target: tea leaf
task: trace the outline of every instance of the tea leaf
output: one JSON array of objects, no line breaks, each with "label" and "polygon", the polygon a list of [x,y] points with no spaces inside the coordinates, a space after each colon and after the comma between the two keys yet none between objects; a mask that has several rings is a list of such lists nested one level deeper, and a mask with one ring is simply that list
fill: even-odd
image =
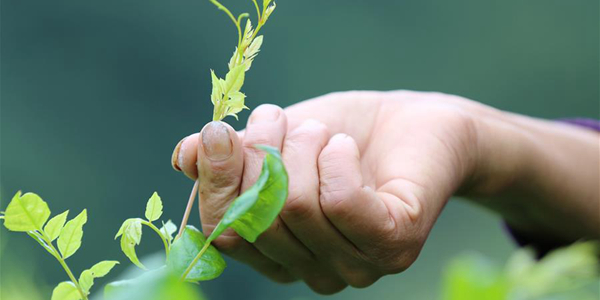
[{"label": "tea leaf", "polygon": [[220,102],[223,96],[223,88],[224,90],[221,80],[216,75],[212,69],[211,71],[212,89],[211,100],[213,104],[214,105],[215,105],[219,102]]},{"label": "tea leaf", "polygon": [[274,4],[268,7],[267,8],[264,15],[264,22],[266,22],[269,18],[271,14],[272,14],[276,7],[276,3],[274,2],[272,3]]},{"label": "tea leaf", "polygon": [[163,205],[160,197],[155,191],[147,203],[145,214],[146,219],[151,222],[156,220],[159,219],[162,214]]},{"label": "tea leaf", "polygon": [[73,219],[66,223],[64,227],[61,231],[57,244],[63,258],[65,259],[71,256],[78,250],[81,245],[83,234],[83,226],[87,221],[87,212],[85,208],[80,214]]},{"label": "tea leaf", "polygon": [[45,227],[44,226],[44,231],[51,241],[54,241],[59,236],[61,231],[63,228],[67,218],[69,211],[69,209],[61,214],[58,215],[49,220]]},{"label": "tea leaf", "polygon": [[80,276],[79,283],[81,287],[85,293],[89,293],[90,288],[93,286],[95,278],[100,278],[108,274],[116,264],[120,263],[117,261],[103,261],[96,264],[91,268],[83,271]]},{"label": "tea leaf", "polygon": [[83,291],[87,294],[89,294],[89,289],[93,286],[94,280],[93,273],[88,269],[82,272],[79,277],[78,282]]},{"label": "tea leaf", "polygon": [[117,261],[103,261],[96,264],[90,269],[94,275],[95,278],[99,278],[104,276],[108,274],[119,262]]},{"label": "tea leaf", "polygon": [[115,237],[115,239],[121,236],[121,240],[120,243],[122,251],[135,265],[145,270],[145,267],[139,260],[135,251],[135,246],[141,242],[142,232],[141,224],[143,220],[138,218],[132,218],[128,219],[123,223]]},{"label": "tea leaf", "polygon": [[281,155],[277,149],[268,146],[258,145],[255,147],[268,153],[264,159],[262,171],[256,183],[241,195],[234,200],[215,229],[209,237],[207,241],[212,241],[221,234],[229,227],[233,228],[239,235],[250,242],[255,242],[258,236],[267,229],[271,225],[282,209],[288,194],[288,176],[282,161]]},{"label": "tea leaf", "polygon": [[196,286],[185,283],[179,280],[179,278],[174,276],[163,267],[156,270],[145,272],[140,276],[132,279],[113,282],[106,285],[104,289],[104,299],[107,300],[200,300],[206,299],[201,295],[200,289]]},{"label": "tea leaf", "polygon": [[226,74],[225,79],[225,85],[224,94],[228,95],[229,94],[240,90],[244,82],[245,72],[245,68],[242,66],[236,66]]},{"label": "tea leaf", "polygon": [[142,269],[146,269],[146,268],[139,260],[135,251],[135,247],[137,243],[130,238],[126,235],[121,236],[121,243],[120,243],[122,251],[130,260],[131,262],[137,266]]},{"label": "tea leaf", "polygon": [[19,191],[14,196],[8,206],[5,213],[5,220],[4,224],[7,229],[12,231],[23,232],[37,230],[41,231],[44,224],[48,219],[51,213],[46,202],[43,201],[37,194],[31,193],[27,193],[21,196],[21,192]]},{"label": "tea leaf", "polygon": [[170,220],[168,220],[167,223],[163,223],[163,225],[160,229],[160,230],[167,239],[168,237],[169,242],[171,242],[173,238],[173,234],[177,231],[177,226]]},{"label": "tea leaf", "polygon": [[[187,226],[182,236],[173,243],[167,262],[168,269],[175,274],[181,277],[190,264],[206,243],[206,239],[203,233],[192,226]],[[209,246],[206,251],[200,259],[193,267],[184,280],[194,282],[214,279],[220,275],[226,267],[226,263],[218,251],[213,246]]]},{"label": "tea leaf", "polygon": [[81,300],[81,296],[78,291],[74,283],[70,281],[66,281],[68,282],[62,282],[57,285],[54,289],[52,295],[51,300]]}]

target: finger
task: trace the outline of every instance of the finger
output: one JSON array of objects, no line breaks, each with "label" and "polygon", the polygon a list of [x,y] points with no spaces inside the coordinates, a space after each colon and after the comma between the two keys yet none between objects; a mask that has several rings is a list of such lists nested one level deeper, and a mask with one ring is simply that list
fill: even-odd
[{"label": "finger", "polygon": [[[287,119],[281,108],[273,105],[262,105],[253,111],[244,134],[244,172],[242,186],[242,192],[255,183],[261,172],[264,153],[253,147],[258,144],[271,146],[281,150],[287,127]],[[278,217],[268,229],[260,235],[254,245],[263,254],[288,269],[292,275],[302,278],[309,278],[317,272],[312,253],[301,243],[297,240],[285,225]]]},{"label": "finger", "polygon": [[329,139],[329,134],[324,124],[314,120],[308,120],[287,134],[282,151],[282,156],[289,175],[289,195],[281,214],[281,218],[295,237],[299,240],[316,255],[316,267],[314,272],[304,279],[309,286],[320,293],[330,293],[337,292],[347,286],[346,282],[334,272],[329,264],[334,259],[354,259],[348,254],[352,252],[351,246],[328,221],[322,213],[319,203],[319,177],[317,165],[317,161],[319,154]]},{"label": "finger", "polygon": [[173,152],[171,160],[172,166],[175,170],[182,172],[191,179],[195,180],[198,175],[196,162],[197,160],[197,154],[199,133],[195,133],[182,139],[176,146]]},{"label": "finger", "polygon": [[320,203],[324,213],[334,226],[359,249],[364,252],[369,252],[382,246],[379,241],[385,241],[387,237],[395,232],[396,228],[394,219],[390,217],[389,211],[385,204],[370,187],[364,186],[362,175],[359,150],[353,138],[344,134],[336,134],[329,142],[319,156],[319,170],[321,178],[320,195]]},{"label": "finger", "polygon": [[[211,122],[204,127],[199,136],[197,155],[199,182],[200,211],[203,230],[206,235],[210,234],[223,215],[230,203],[239,193],[243,164],[243,156],[241,144],[235,131],[228,124],[221,122]],[[267,258],[255,249],[253,245],[244,240],[231,230],[227,230],[223,235],[213,241],[214,245],[226,254],[251,266],[275,280],[280,281],[289,281],[294,279],[282,269],[280,265]]]},{"label": "finger", "polygon": [[244,169],[241,190],[243,192],[256,182],[262,169],[262,163],[265,155],[263,151],[256,149],[254,145],[268,145],[280,150],[287,130],[287,119],[282,109],[276,105],[264,104],[256,108],[252,113],[250,117],[246,128],[243,133],[244,137],[243,141]]}]

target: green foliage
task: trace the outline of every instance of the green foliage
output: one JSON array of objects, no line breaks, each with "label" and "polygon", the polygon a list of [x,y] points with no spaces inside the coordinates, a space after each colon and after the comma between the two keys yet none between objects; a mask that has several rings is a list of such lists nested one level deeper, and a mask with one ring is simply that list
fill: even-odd
[{"label": "green foliage", "polygon": [[52,295],[51,300],[80,300],[81,296],[78,291],[77,287],[74,283],[70,281],[65,281],[67,282],[62,282],[57,285],[54,289]]},{"label": "green foliage", "polygon": [[444,300],[478,300],[482,299],[497,300],[504,300],[508,291],[506,281],[497,267],[481,255],[475,254],[468,254],[455,259],[448,266],[444,276]]},{"label": "green foliage", "polygon": [[88,295],[90,290],[94,283],[94,279],[103,277],[109,273],[115,265],[120,263],[117,261],[103,261],[96,264],[89,269],[83,271],[79,278],[79,282],[83,291]]},{"label": "green foliage", "polygon": [[213,70],[211,70],[212,86],[211,101],[214,105],[213,120],[218,122],[227,116],[234,116],[237,120],[237,113],[244,109],[249,109],[244,104],[246,95],[240,91],[243,85],[245,77],[245,73],[250,69],[253,61],[258,54],[263,41],[263,36],[256,36],[266,22],[276,7],[274,2],[271,6],[271,1],[263,1],[261,8],[257,2],[253,0],[255,5],[258,17],[258,23],[255,29],[249,19],[248,19],[242,32],[241,21],[250,14],[244,13],[235,18],[229,10],[216,0],[209,0],[228,15],[235,25],[238,32],[238,43],[231,58],[228,63],[229,70],[224,79],[218,77]]},{"label": "green foliage", "polygon": [[152,222],[158,220],[162,215],[163,204],[159,195],[155,191],[147,202],[145,213],[146,220],[139,218],[132,218],[125,220],[115,236],[115,239],[121,237],[120,243],[122,251],[130,260],[133,263],[140,268],[147,269],[140,261],[136,254],[135,247],[141,243],[142,233],[142,225],[145,225],[149,227],[159,235],[164,245],[167,256],[171,247],[172,235],[176,229],[176,227],[170,220],[164,225],[162,229],[158,229]]},{"label": "green foliage", "polygon": [[[104,289],[108,299],[158,299],[199,300],[203,298],[194,287],[183,285],[183,281],[197,282],[217,278],[227,266],[221,255],[210,243],[230,226],[251,243],[270,226],[281,210],[287,196],[288,178],[279,153],[276,149],[264,146],[256,146],[267,153],[258,182],[234,201],[213,233],[207,238],[196,228],[186,225],[188,209],[182,227],[186,229],[173,239],[177,226],[171,221],[163,222],[160,229],[153,224],[163,215],[163,202],[155,191],[146,203],[145,218],[131,218],[124,221],[114,238],[119,238],[122,251],[135,266],[146,269],[137,256],[135,247],[142,242],[142,225],[148,226],[159,235],[164,244],[168,267],[159,268],[135,279],[111,283]],[[12,231],[25,232],[57,259],[71,280],[59,283],[53,291],[51,300],[87,300],[95,279],[105,276],[117,265],[118,261],[103,261],[82,272],[77,280],[65,260],[76,253],[81,246],[83,237],[83,227],[87,221],[87,213],[85,209],[78,215],[67,222],[68,210],[50,219],[51,212],[47,204],[37,194],[18,192],[9,204],[4,214],[0,214],[6,228]],[[211,70],[212,88],[211,100],[215,107],[213,120],[221,120],[227,116],[237,117],[237,113],[247,108],[244,104],[246,95],[241,92],[245,77],[245,72],[249,70],[263,43],[263,37],[256,35],[275,9],[275,4],[270,0],[264,0],[261,7],[257,1],[253,0],[258,16],[256,29],[248,19],[242,32],[240,22],[250,14],[244,13],[235,18],[227,8],[215,0],[209,0],[231,18],[238,30],[238,44],[228,64],[229,70],[224,79],[220,78]],[[52,244],[56,240],[57,248]]]},{"label": "green foliage", "polygon": [[42,227],[48,219],[51,213],[46,202],[43,201],[38,195],[31,193],[27,193],[22,196],[20,190],[12,199],[5,212],[5,220],[4,225],[9,230],[19,232],[38,231],[42,231]]},{"label": "green foliage", "polygon": [[133,279],[117,281],[106,285],[104,292],[104,300],[163,300],[167,299],[180,300],[203,300],[205,299],[197,286],[188,284],[183,282],[176,276],[174,276],[164,268],[146,272],[143,275]]},{"label": "green foliage", "polygon": [[142,233],[141,222],[144,220],[137,218],[126,219],[122,225],[115,237],[115,239],[121,236],[120,244],[122,251],[130,260],[133,263],[140,268],[145,269],[145,266],[140,262],[138,258],[135,250],[135,246],[141,242]]},{"label": "green foliage", "polygon": [[150,222],[152,222],[159,219],[162,214],[163,205],[161,200],[157,193],[155,191],[147,203],[145,214],[146,219]]},{"label": "green foliage", "polygon": [[80,247],[82,242],[83,234],[83,226],[87,221],[87,213],[85,208],[80,214],[73,219],[66,223],[64,227],[61,231],[60,235],[57,242],[58,246],[63,258],[65,259],[73,255]]},{"label": "green foliage", "polygon": [[495,299],[502,300],[543,300],[558,299],[569,300],[594,299],[594,293],[586,293],[585,286],[597,284],[599,279],[598,266],[598,244],[593,242],[580,242],[564,248],[556,250],[548,254],[538,261],[530,249],[519,249],[511,257],[503,270],[483,257],[475,254],[466,255],[454,260],[447,268],[444,278],[443,295],[442,299],[447,300]]},{"label": "green foliage", "polygon": [[164,223],[163,221],[163,225],[160,229],[160,230],[165,237],[166,237],[169,244],[171,243],[173,239],[173,235],[177,230],[177,226],[170,220],[168,220],[167,223]]},{"label": "green foliage", "polygon": [[[74,277],[73,273],[66,263],[66,259],[74,254],[81,246],[83,235],[83,227],[87,220],[87,213],[85,209],[78,215],[70,221],[66,222],[68,210],[54,217],[48,221],[51,213],[46,202],[36,194],[28,193],[22,195],[19,191],[11,200],[3,217],[5,227],[12,231],[25,232],[37,242],[48,252],[57,259],[69,277],[70,281],[61,282],[53,289],[51,300],[86,300],[94,278],[105,276],[118,262],[114,261],[105,261],[94,265],[91,269],[83,271],[78,280]],[[57,239],[58,251],[52,242]]]},{"label": "green foliage", "polygon": [[68,216],[69,210],[68,210],[58,215],[49,220],[45,227],[44,226],[44,230],[50,239],[52,241],[53,241],[58,238],[65,224],[66,220]]},{"label": "green foliage", "polygon": [[288,194],[288,176],[282,161],[280,153],[274,148],[268,146],[259,145],[255,146],[267,153],[263,163],[262,171],[256,183],[237,198],[232,203],[215,229],[208,239],[209,242],[212,241],[230,227],[234,229],[239,235],[250,242],[255,242],[258,236],[267,229],[273,222],[283,207]]},{"label": "green foliage", "polygon": [[[167,264],[169,270],[180,277],[182,276],[193,260],[204,247],[206,243],[206,238],[202,232],[192,226],[188,225],[184,231],[183,235],[173,243]],[[220,276],[227,264],[215,247],[209,246],[202,257],[193,267],[190,272],[186,275],[185,280],[195,282],[200,281],[211,280]]]}]

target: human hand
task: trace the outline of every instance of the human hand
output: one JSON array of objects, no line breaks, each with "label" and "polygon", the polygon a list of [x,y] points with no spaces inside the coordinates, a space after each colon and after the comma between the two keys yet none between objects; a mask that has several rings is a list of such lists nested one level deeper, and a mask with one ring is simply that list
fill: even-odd
[{"label": "human hand", "polygon": [[252,146],[263,143],[280,149],[289,175],[289,196],[278,220],[251,245],[230,230],[213,242],[215,246],[232,257],[251,266],[275,281],[288,282],[300,279],[317,292],[325,294],[335,293],[347,286],[367,287],[382,276],[403,271],[415,261],[432,227],[449,197],[457,193],[488,196],[500,193],[522,172],[527,147],[512,131],[496,125],[504,116],[491,108],[459,97],[441,94],[402,91],[398,92],[355,92],[335,93],[297,104],[283,110],[273,105],[263,105],[254,110],[244,131],[237,133],[226,123],[211,122],[199,133],[187,137],[178,144],[173,155],[173,165],[194,180],[198,177],[202,226],[205,234],[210,234],[232,200],[255,182],[260,172],[263,155]]}]

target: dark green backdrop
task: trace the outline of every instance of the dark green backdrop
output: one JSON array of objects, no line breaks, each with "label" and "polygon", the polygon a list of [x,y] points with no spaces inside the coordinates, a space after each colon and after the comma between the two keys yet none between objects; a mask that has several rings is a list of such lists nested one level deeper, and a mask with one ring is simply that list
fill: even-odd
[{"label": "dark green backdrop", "polygon": [[[211,117],[209,68],[223,74],[237,38],[228,19],[205,0],[145,0],[61,1],[1,0],[1,164],[2,209],[17,190],[35,191],[48,201],[54,214],[70,208],[73,216],[83,208],[90,210],[82,249],[69,260],[76,273],[102,258],[126,261],[113,237],[122,219],[143,214],[144,203],[155,189],[166,203],[165,216],[178,222],[192,183],[170,168],[170,152],[180,138],[201,128]],[[433,90],[462,95],[505,110],[547,118],[582,116],[599,118],[599,5],[597,0],[508,0],[502,1],[462,0],[405,0],[389,1],[329,0],[282,0],[264,32],[266,39],[261,53],[247,77],[245,88],[249,108],[267,102],[284,106],[331,91],[358,89],[388,90],[393,89]],[[490,213],[453,199],[435,227],[417,263],[403,274],[386,277],[365,290],[348,289],[331,299],[431,299],[436,295],[443,268],[448,259],[466,250],[480,251],[501,262],[514,247],[502,230],[500,220]],[[301,284],[284,286],[271,283],[246,267],[229,260],[229,267],[220,279],[202,285],[211,299],[313,299],[317,296]],[[1,284],[18,272],[36,272],[34,277],[49,288],[65,278],[57,263],[27,236],[2,231]],[[142,255],[161,248],[159,241],[148,232],[139,251]],[[235,12],[254,11],[250,1],[224,0]],[[228,119],[236,128],[242,128],[249,113],[244,112],[239,122]],[[16,261],[31,260],[23,267],[15,267]]]}]

